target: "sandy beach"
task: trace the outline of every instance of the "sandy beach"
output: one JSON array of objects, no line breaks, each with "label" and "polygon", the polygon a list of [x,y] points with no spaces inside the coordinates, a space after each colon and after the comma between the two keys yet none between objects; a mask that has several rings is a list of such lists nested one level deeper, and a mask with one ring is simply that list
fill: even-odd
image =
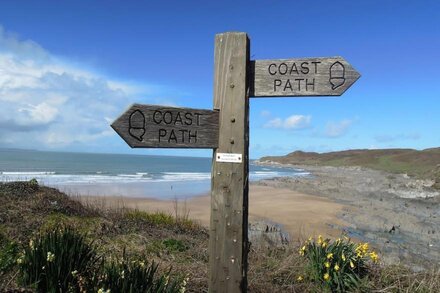
[{"label": "sandy beach", "polygon": [[[311,235],[316,235],[321,234],[330,237],[338,237],[342,231],[333,225],[343,226],[347,223],[337,217],[344,210],[344,205],[322,197],[310,195],[283,188],[279,188],[268,186],[251,185],[249,193],[249,217],[251,222],[264,220],[280,224],[285,232],[289,233],[291,239],[299,240],[305,239]],[[210,215],[210,195],[204,195],[185,200],[162,200],[143,198],[87,196],[80,197],[81,201],[108,208],[111,207],[115,208],[122,207],[133,208],[145,211],[164,211],[171,214],[176,214],[176,208],[180,216],[188,214],[190,218],[199,221],[204,227],[209,227]]]},{"label": "sandy beach", "polygon": [[[440,264],[440,197],[438,191],[430,187],[431,182],[411,178],[403,174],[390,174],[385,172],[355,167],[326,167],[292,166],[310,171],[313,176],[274,178],[251,183],[249,197],[249,211],[250,223],[261,221],[271,222],[279,224],[284,232],[288,232],[292,241],[303,240],[311,235],[316,236],[320,234],[334,239],[344,234],[359,241],[367,241],[382,253],[384,263],[396,263],[400,262],[410,264],[416,269],[430,263]],[[204,226],[209,227],[210,209],[210,198],[208,194],[184,200],[159,200],[142,198],[89,196],[80,198],[84,201],[106,207],[126,207],[149,211],[165,211],[175,215],[176,209],[180,215],[188,214],[190,218],[197,220]]]}]

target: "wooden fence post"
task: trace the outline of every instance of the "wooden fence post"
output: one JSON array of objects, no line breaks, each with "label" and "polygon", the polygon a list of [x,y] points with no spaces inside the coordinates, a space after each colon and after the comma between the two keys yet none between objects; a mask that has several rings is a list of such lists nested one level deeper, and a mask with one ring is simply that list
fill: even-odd
[{"label": "wooden fence post", "polygon": [[[219,145],[213,152],[210,231],[209,250],[210,263],[209,288],[210,292],[247,292],[248,217],[248,181],[249,115],[249,54],[250,44],[247,34],[237,32],[216,34],[215,45],[214,109],[220,111],[219,118]],[[219,162],[219,153],[232,154],[242,162]]]}]

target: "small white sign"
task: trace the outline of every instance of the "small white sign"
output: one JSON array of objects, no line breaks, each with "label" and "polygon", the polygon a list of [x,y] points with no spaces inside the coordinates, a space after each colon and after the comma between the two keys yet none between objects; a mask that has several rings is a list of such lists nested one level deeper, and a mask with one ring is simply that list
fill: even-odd
[{"label": "small white sign", "polygon": [[216,156],[216,161],[219,162],[240,163],[242,163],[242,154],[230,153],[217,153]]}]

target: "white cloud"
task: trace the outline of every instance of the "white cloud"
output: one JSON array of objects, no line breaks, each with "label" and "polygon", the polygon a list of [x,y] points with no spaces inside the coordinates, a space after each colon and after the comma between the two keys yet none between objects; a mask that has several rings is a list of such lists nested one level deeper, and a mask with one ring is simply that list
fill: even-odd
[{"label": "white cloud", "polygon": [[22,112],[27,113],[29,117],[26,120],[30,122],[30,124],[47,124],[51,122],[57,117],[59,110],[52,105],[51,105],[47,102],[43,102],[37,105],[28,105],[28,108],[24,108],[18,109],[18,111],[24,113]]},{"label": "white cloud", "polygon": [[150,90],[132,83],[113,79],[86,68],[84,65],[74,64],[51,54],[33,41],[24,41],[6,31],[0,26],[0,146],[31,148],[62,147],[74,144],[79,145],[94,142],[114,134],[109,125],[128,105],[139,100],[140,95],[146,93]]},{"label": "white cloud", "polygon": [[285,119],[277,118],[272,119],[267,122],[264,126],[266,128],[274,128],[290,130],[298,130],[307,128],[310,126],[312,117],[309,115],[292,115]]},{"label": "white cloud", "polygon": [[325,136],[333,138],[341,137],[347,133],[350,127],[353,123],[353,121],[348,119],[344,119],[344,120],[338,122],[334,122],[332,121],[327,123],[325,130]]}]

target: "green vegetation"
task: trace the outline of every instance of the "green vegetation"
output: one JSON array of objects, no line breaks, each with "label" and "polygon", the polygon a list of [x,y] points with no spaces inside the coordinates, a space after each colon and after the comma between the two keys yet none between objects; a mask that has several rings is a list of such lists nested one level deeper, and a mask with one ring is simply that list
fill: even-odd
[{"label": "green vegetation", "polygon": [[121,262],[112,262],[104,268],[104,278],[99,283],[100,290],[103,292],[155,292],[159,293],[172,292],[184,292],[186,283],[186,280],[181,278],[170,278],[170,272],[160,275],[158,275],[158,265],[154,263],[150,264],[143,261],[133,261],[131,262],[124,260]]},{"label": "green vegetation", "polygon": [[[324,239],[319,235],[317,242],[310,238],[299,251],[300,255],[305,256],[309,262],[308,267],[310,272],[308,276],[311,280],[319,282],[326,288],[334,292],[345,292],[349,290],[356,290],[360,289],[362,278],[368,275],[368,267],[367,263],[370,259],[374,263],[378,263],[378,256],[376,252],[369,250],[369,243],[363,243],[357,244],[347,239],[338,239],[332,243],[329,239]],[[299,276],[297,280],[303,280],[304,276]]]},{"label": "green vegetation", "polygon": [[61,292],[76,291],[86,288],[93,288],[93,275],[97,267],[100,260],[93,246],[86,241],[84,237],[71,228],[60,228],[43,234],[36,237],[36,239],[31,239],[29,245],[25,246],[23,254],[18,258],[17,262],[19,265],[21,283],[33,287],[39,292]]},{"label": "green vegetation", "polygon": [[[152,288],[164,292],[170,292],[183,286],[190,292],[206,292],[208,284],[208,232],[186,216],[173,216],[161,213],[149,213],[121,208],[107,209],[81,203],[52,188],[42,187],[29,182],[0,183],[0,291],[39,291],[46,290],[50,292],[56,283],[77,292],[145,292]],[[298,254],[299,245],[294,243],[281,247],[259,247],[252,245],[249,254],[249,269],[248,280],[250,292],[311,292],[336,291],[352,287],[354,291],[369,292],[440,292],[440,271],[436,268],[416,273],[400,265],[392,266],[373,264],[371,251],[364,255],[363,247],[344,241],[339,245],[326,239],[325,248],[318,242],[308,242],[302,256]],[[330,268],[326,267],[325,261],[329,253],[333,253]],[[328,268],[329,280],[323,280]],[[353,261],[355,268],[351,268],[349,260]],[[357,257],[360,248],[363,257]],[[342,259],[342,251],[346,260]]]},{"label": "green vegetation", "polygon": [[30,241],[29,246],[25,247],[23,254],[17,260],[21,283],[35,289],[38,292],[159,292],[181,292],[183,279],[170,277],[170,270],[165,274],[158,274],[158,265],[154,263],[149,264],[145,261],[131,261],[124,257],[120,260],[114,260],[106,263],[104,258],[98,256],[94,246],[86,241],[85,237],[70,227],[49,231]]},{"label": "green vegetation", "polygon": [[167,239],[162,242],[165,248],[173,252],[183,252],[188,249],[187,248],[183,242],[183,241],[175,239]]},{"label": "green vegetation", "polygon": [[420,151],[409,149],[389,149],[367,150],[352,150],[336,152],[322,153],[296,151],[285,156],[274,157],[276,156],[260,158],[260,161],[271,161],[286,164],[328,166],[357,166],[370,168],[395,173],[404,173],[421,178],[427,178],[437,180],[436,182],[440,184],[440,148],[433,148]]},{"label": "green vegetation", "polygon": [[149,213],[137,210],[133,210],[131,211],[127,211],[125,215],[126,218],[131,220],[138,221],[145,221],[151,223],[155,225],[161,225],[165,226],[174,224],[175,223],[175,219],[169,214],[162,212]]},{"label": "green vegetation", "polygon": [[19,249],[17,243],[12,241],[13,242],[7,242],[0,245],[0,272],[2,272],[10,270],[14,265],[16,261],[18,254]]}]

